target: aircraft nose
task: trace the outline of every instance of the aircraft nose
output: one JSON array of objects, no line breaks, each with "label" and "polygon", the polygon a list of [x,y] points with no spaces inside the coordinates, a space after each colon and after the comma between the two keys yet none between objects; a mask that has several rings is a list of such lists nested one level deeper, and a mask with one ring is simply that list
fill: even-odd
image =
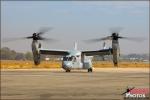
[{"label": "aircraft nose", "polygon": [[64,62],[64,66],[67,68],[71,68],[72,66],[71,62]]}]

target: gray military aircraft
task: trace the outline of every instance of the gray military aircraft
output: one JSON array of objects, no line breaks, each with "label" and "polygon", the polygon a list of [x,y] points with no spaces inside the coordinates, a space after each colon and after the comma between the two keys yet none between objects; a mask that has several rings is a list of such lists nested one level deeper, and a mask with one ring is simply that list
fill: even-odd
[{"label": "gray military aircraft", "polygon": [[113,60],[114,66],[118,66],[119,49],[119,45],[118,40],[120,38],[125,38],[123,37],[118,36],[118,33],[112,33],[112,35],[104,38],[99,39],[95,39],[91,41],[108,40],[106,39],[112,40],[112,47],[107,49],[106,48],[100,49],[102,50],[88,51],[81,51],[77,50],[77,43],[75,43],[75,45],[74,49],[69,51],[61,50],[49,50],[41,48],[41,42],[40,44],[39,40],[48,40],[48,39],[41,36],[44,32],[39,32],[37,33],[33,33],[33,35],[25,38],[30,39],[32,39],[32,49],[34,61],[35,65],[39,65],[40,63],[40,56],[41,54],[50,55],[56,55],[63,56],[62,67],[62,68],[67,71],[65,72],[69,72],[73,69],[86,69],[89,71],[87,72],[92,72],[93,70],[91,59],[90,60],[89,56],[101,55],[100,56],[108,55],[112,55],[113,56]]},{"label": "gray military aircraft", "polygon": [[89,73],[93,71],[92,62],[89,56],[101,55],[100,56],[108,55],[112,55],[113,59],[114,66],[118,66],[118,57],[120,56],[119,43],[118,39],[124,39],[122,38],[129,39],[131,38],[129,38],[120,36],[119,35],[117,32],[113,32],[111,36],[109,36],[102,38],[88,40],[91,42],[94,42],[106,40],[111,40],[112,42],[112,47],[107,49],[106,47],[105,49],[105,42],[104,44],[104,48],[100,50],[90,51],[79,51],[77,48],[77,44],[76,42],[73,50],[64,51],[66,50],[49,50],[41,48],[41,42],[40,44],[39,40],[54,40],[52,39],[45,38],[41,36],[49,30],[45,29],[39,32],[35,33],[32,34],[34,35],[27,37],[24,38],[27,39],[32,39],[32,48],[34,64],[37,65],[41,64],[40,63],[40,58],[41,54],[50,55],[56,55],[63,56],[62,67],[66,72],[70,72],[73,69],[87,69]]}]

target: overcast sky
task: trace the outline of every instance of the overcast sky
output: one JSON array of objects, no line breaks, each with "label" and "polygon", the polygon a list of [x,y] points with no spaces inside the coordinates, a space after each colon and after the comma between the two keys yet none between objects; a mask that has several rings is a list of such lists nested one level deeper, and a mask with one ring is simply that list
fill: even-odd
[{"label": "overcast sky", "polygon": [[[36,32],[42,27],[53,27],[53,29],[44,36],[56,39],[61,41],[54,43],[42,43],[42,48],[53,49],[64,49],[62,50],[72,49],[75,41],[78,41],[78,50],[96,50],[102,48],[102,42],[91,44],[87,44],[81,41],[83,40],[95,38],[100,38],[111,34],[110,28],[120,27],[124,28],[121,31],[120,35],[124,36],[133,37],[144,37],[146,40],[142,42],[135,42],[124,40],[120,40],[120,48],[122,54],[135,53],[149,53],[149,5],[148,1],[111,1],[113,2],[107,1],[19,1],[1,1],[1,38],[3,39],[11,37],[21,37],[30,35],[34,32]],[[24,40],[20,41],[17,41],[5,43],[2,42],[2,47],[6,46],[18,51],[23,52],[31,50],[31,40]],[[107,46],[110,47],[110,40]]]}]

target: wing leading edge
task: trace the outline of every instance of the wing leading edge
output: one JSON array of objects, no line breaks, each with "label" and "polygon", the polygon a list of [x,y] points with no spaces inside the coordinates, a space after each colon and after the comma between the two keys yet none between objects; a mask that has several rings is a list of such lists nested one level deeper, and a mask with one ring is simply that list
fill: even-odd
[{"label": "wing leading edge", "polygon": [[[94,51],[82,51],[82,55],[83,54],[87,56],[101,55],[103,56],[104,55],[111,55],[113,50],[111,49],[113,48],[108,48],[110,49],[105,49]],[[42,50],[41,48],[40,52],[41,54],[52,55],[63,55],[61,56],[69,55],[69,52],[67,51],[61,50],[63,51],[59,50],[43,50],[45,49]]]},{"label": "wing leading edge", "polygon": [[69,51],[65,51],[61,50],[63,51],[59,50],[40,50],[41,55],[42,54],[51,55],[61,55],[59,56],[63,55],[62,56],[70,54],[67,52]]},{"label": "wing leading edge", "polygon": [[112,48],[108,48],[110,49],[105,49],[94,51],[82,51],[82,55],[83,54],[87,56],[101,55],[103,56],[104,55],[111,55],[113,51]]}]

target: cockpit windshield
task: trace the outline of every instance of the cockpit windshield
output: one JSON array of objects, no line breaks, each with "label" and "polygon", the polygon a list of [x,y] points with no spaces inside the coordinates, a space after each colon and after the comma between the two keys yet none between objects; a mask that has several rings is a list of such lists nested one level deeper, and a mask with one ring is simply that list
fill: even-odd
[{"label": "cockpit windshield", "polygon": [[72,61],[73,59],[73,57],[63,57],[63,61]]}]

